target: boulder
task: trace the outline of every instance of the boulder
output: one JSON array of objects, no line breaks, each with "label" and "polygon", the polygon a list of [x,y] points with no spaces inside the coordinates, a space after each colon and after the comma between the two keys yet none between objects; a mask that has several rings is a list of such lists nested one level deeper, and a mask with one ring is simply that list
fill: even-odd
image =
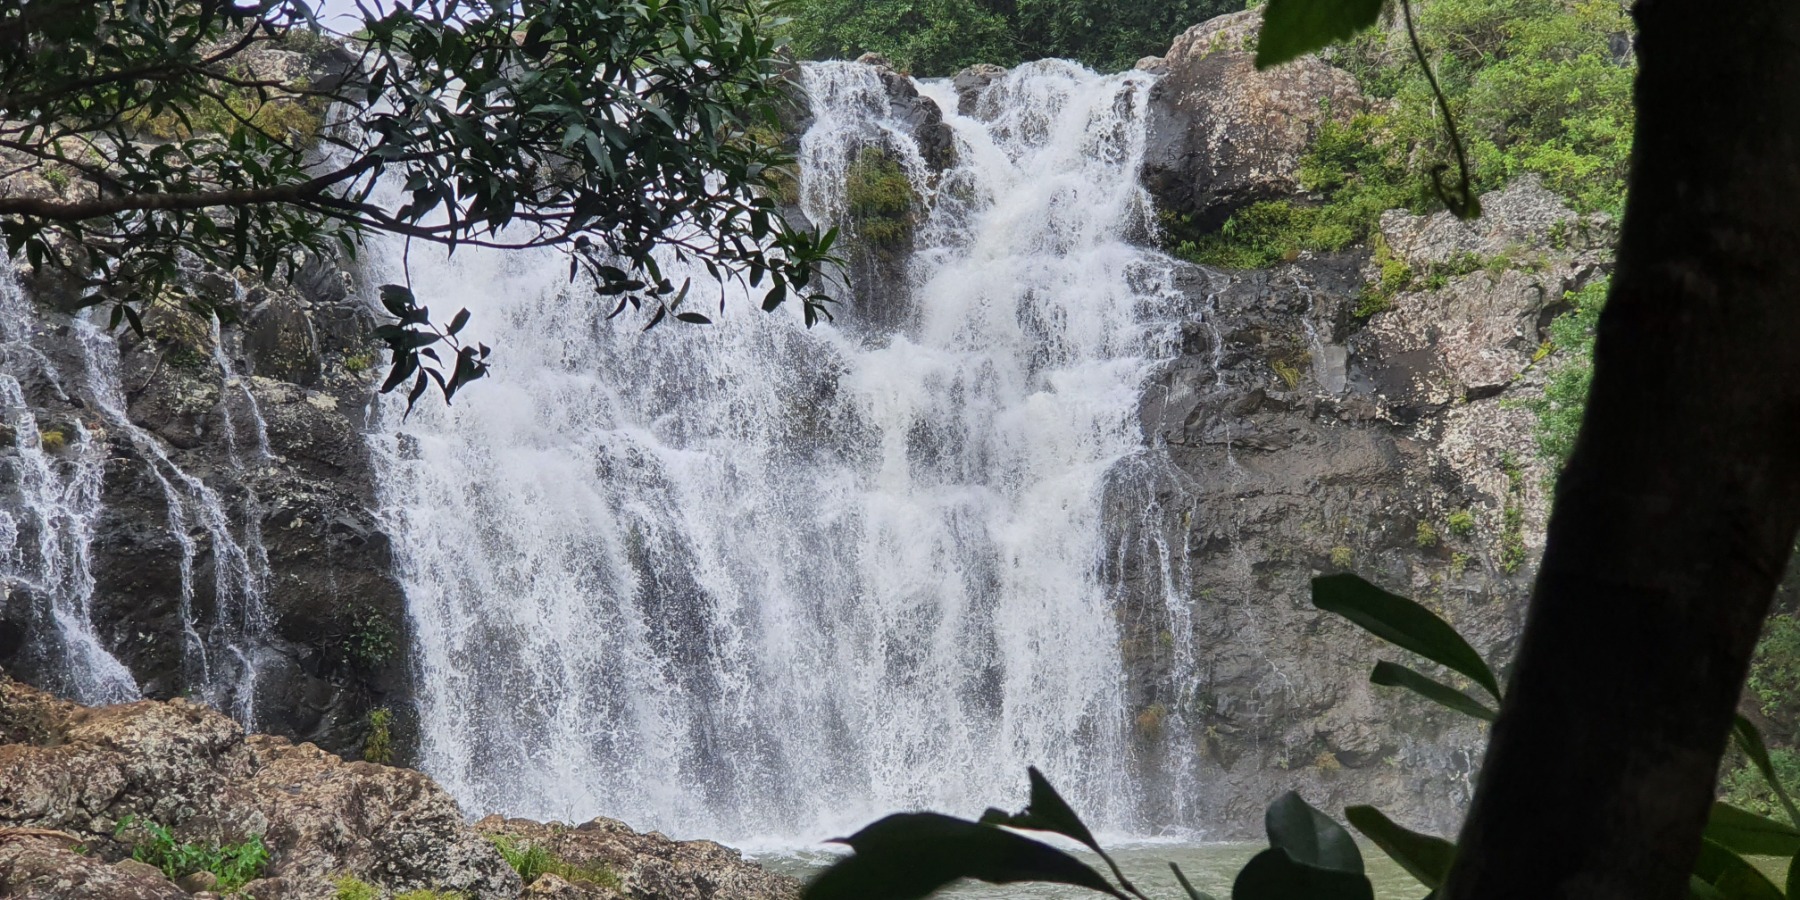
[{"label": "boulder", "polygon": [[1186,216],[1201,228],[1216,228],[1237,209],[1255,202],[1298,193],[1298,162],[1327,118],[1342,121],[1367,107],[1352,75],[1310,56],[1266,71],[1256,71],[1253,53],[1245,48],[1260,20],[1260,10],[1246,10],[1199,24],[1178,38],[1160,65],[1167,71],[1151,91],[1149,135],[1144,164],[1144,183],[1164,210]]},{"label": "boulder", "polygon": [[1007,70],[1001,66],[990,64],[976,64],[960,71],[953,77],[952,84],[958,99],[958,114],[965,116],[989,117],[995,112],[991,108],[984,110],[981,103],[982,96],[993,83],[1006,75]]},{"label": "boulder", "polygon": [[621,896],[635,900],[792,900],[799,895],[799,882],[770,872],[748,861],[737,851],[710,841],[676,841],[656,832],[638,833],[614,819],[598,818],[577,826],[489,816],[476,823],[477,830],[523,845],[543,847],[562,860],[576,867],[605,870],[618,879],[615,886],[588,884],[574,885],[592,899]]}]

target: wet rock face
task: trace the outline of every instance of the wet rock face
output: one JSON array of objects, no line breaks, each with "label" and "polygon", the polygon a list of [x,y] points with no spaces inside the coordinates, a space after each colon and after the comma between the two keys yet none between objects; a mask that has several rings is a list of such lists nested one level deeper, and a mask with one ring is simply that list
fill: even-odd
[{"label": "wet rock face", "polygon": [[[344,269],[333,260],[313,260],[290,285],[239,284],[217,274],[194,278],[195,287],[221,308],[221,329],[172,303],[145,318],[150,338],[120,335],[119,376],[126,416],[151,444],[104,424],[83,375],[85,363],[53,311],[56,297],[35,297],[44,312],[41,344],[63,374],[64,385],[27,384],[27,398],[40,422],[74,417],[108,443],[90,566],[95,581],[91,615],[104,646],[127,666],[147,697],[166,698],[194,692],[199,675],[183,615],[182,537],[189,542],[193,628],[203,635],[222,621],[215,604],[218,548],[190,502],[179,530],[172,525],[168,485],[180,482],[175,469],[213,490],[237,540],[267,554],[261,587],[268,623],[253,655],[258,674],[254,727],[352,753],[362,745],[371,708],[395,706],[397,739],[405,750],[409,724],[404,667],[404,597],[391,572],[391,549],[375,518],[374,480],[363,438],[375,385],[372,312],[348,290]],[[31,641],[43,623],[0,620],[0,665],[37,684],[58,685],[57,660],[44,660]],[[0,604],[0,611],[15,616],[28,604]]]},{"label": "wet rock face", "polygon": [[[189,894],[158,870],[127,858],[139,834],[126,816],[168,827],[177,841],[222,844],[261,836],[271,855],[262,877],[247,884],[241,894],[253,900],[330,900],[341,878],[355,878],[387,894],[423,889],[456,892],[470,900],[508,900],[522,896],[654,900],[785,900],[797,896],[797,884],[744,861],[736,852],[708,842],[677,842],[602,819],[575,828],[493,818],[471,828],[451,798],[428,777],[416,771],[342,759],[310,745],[266,735],[245,736],[235,722],[197,703],[145,701],[97,709],[84,708],[0,677],[0,897],[174,900]],[[527,889],[484,831],[543,845],[581,869],[606,872],[600,884],[545,875]],[[205,878],[178,872],[181,882],[198,886]]]},{"label": "wet rock face", "polygon": [[1272,270],[1228,274],[1191,267],[1178,271],[1176,285],[1191,305],[1181,355],[1154,377],[1140,413],[1153,452],[1122,467],[1108,488],[1107,519],[1118,552],[1107,568],[1117,593],[1129,689],[1146,778],[1187,803],[1187,813],[1234,834],[1255,834],[1267,800],[1292,788],[1323,808],[1371,802],[1410,826],[1454,830],[1485,738],[1468,720],[1366,680],[1376,659],[1415,662],[1310,604],[1311,577],[1348,570],[1420,601],[1443,615],[1492,661],[1511,658],[1547,513],[1547,476],[1534,442],[1535,415],[1517,401],[1539,394],[1544,372],[1533,361],[1564,293],[1604,271],[1605,257],[1576,241],[1539,240],[1540,224],[1574,219],[1531,181],[1486,197],[1479,248],[1512,248],[1513,256],[1437,280],[1422,276],[1452,241],[1442,220],[1390,215],[1388,241],[1420,278],[1366,323],[1352,314],[1374,267],[1363,254],[1304,259]]},{"label": "wet rock face", "polygon": [[1163,209],[1189,217],[1201,229],[1217,228],[1239,207],[1299,193],[1298,163],[1327,116],[1345,121],[1366,106],[1352,76],[1310,56],[1260,73],[1255,68],[1249,40],[1260,25],[1261,10],[1245,10],[1195,26],[1178,38],[1165,57],[1140,64],[1143,68],[1166,73],[1150,93],[1150,131],[1143,181]]}]

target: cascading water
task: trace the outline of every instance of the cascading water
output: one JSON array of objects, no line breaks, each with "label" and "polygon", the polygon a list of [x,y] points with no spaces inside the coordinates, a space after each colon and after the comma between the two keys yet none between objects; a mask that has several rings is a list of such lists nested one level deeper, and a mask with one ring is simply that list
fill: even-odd
[{"label": "cascading water", "polygon": [[[424,403],[406,420],[391,399],[373,446],[416,636],[423,764],[471,810],[580,820],[600,813],[651,827],[742,842],[816,840],[900,807],[969,812],[1017,796],[1026,764],[1042,766],[1086,814],[1115,831],[1135,827],[1118,631],[1098,573],[1104,554],[1099,497],[1108,468],[1143,445],[1136,418],[1141,380],[1164,344],[1167,262],[1127,242],[1149,226],[1138,180],[1148,75],[1098,76],[1067,63],[1022,66],[987,89],[985,118],[962,117],[947,83],[920,86],[948,114],[958,161],[945,173],[930,172],[870,66],[826,62],[803,70],[815,120],[802,142],[801,195],[813,221],[845,222],[845,173],[861,147],[880,146],[899,159],[921,200],[906,330],[884,335],[852,324],[805,329],[792,309],[766,316],[738,297],[713,328],[637,329],[600,320],[605,308],[546,258],[462,250],[449,260],[414,254],[405,267],[420,297],[475,313],[469,329],[499,349],[495,375],[446,406]],[[401,245],[372,253],[378,276],[402,278]]]},{"label": "cascading water", "polygon": [[[0,603],[28,604],[24,617],[44,674],[61,693],[90,705],[138,698],[139,685],[96,633],[92,619],[94,525],[101,511],[104,471],[116,444],[127,447],[160,487],[167,506],[168,529],[179,549],[184,688],[252,728],[255,724],[256,655],[270,628],[263,606],[267,561],[261,542],[254,494],[245,489],[245,506],[235,521],[220,493],[180,467],[162,442],[130,420],[116,337],[78,317],[47,329],[41,312],[23,293],[11,264],[0,264],[0,398],[11,445],[0,462],[8,470],[9,493],[0,498]],[[237,429],[229,410],[233,389],[249,397],[220,355],[221,409],[231,459],[242,476]],[[26,386],[75,410],[52,428],[37,420]],[[266,439],[252,399],[249,403],[258,454],[266,456]],[[196,596],[205,580],[213,586],[210,599]],[[208,579],[198,578],[196,562],[209,566]]]}]

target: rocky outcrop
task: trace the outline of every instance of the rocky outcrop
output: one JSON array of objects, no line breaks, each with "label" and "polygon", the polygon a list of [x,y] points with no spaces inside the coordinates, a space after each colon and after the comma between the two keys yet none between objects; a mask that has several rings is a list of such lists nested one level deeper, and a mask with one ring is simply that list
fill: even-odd
[{"label": "rocky outcrop", "polygon": [[1215,229],[1242,206],[1299,193],[1298,164],[1324,120],[1345,120],[1366,106],[1353,76],[1311,56],[1265,71],[1257,71],[1250,47],[1262,14],[1259,8],[1220,17],[1193,27],[1177,39],[1164,59],[1143,61],[1139,67],[1165,73],[1151,93],[1149,135],[1143,181],[1163,210],[1182,216],[1201,230]]},{"label": "rocky outcrop", "polygon": [[[1363,254],[1307,258],[1270,270],[1228,274],[1191,267],[1178,269],[1175,285],[1191,303],[1182,353],[1155,378],[1141,414],[1154,451],[1121,467],[1108,492],[1108,523],[1122,552],[1112,561],[1145,776],[1231,834],[1254,833],[1267,798],[1294,787],[1323,809],[1371,802],[1413,828],[1454,830],[1484,738],[1474,724],[1400,692],[1367,683],[1372,663],[1398,652],[1310,605],[1309,580],[1319,574],[1347,570],[1422,601],[1452,622],[1491,660],[1506,661],[1518,633],[1546,513],[1548,477],[1534,443],[1535,416],[1519,402],[1541,391],[1542,372],[1533,362],[1564,294],[1603,272],[1606,256],[1575,236],[1575,217],[1531,180],[1484,198],[1487,216],[1473,227],[1442,217],[1388,216],[1385,241],[1415,273],[1414,284],[1364,323],[1354,313],[1375,265]],[[1453,247],[1496,252],[1452,275],[1433,268]]]},{"label": "rocky outcrop", "polygon": [[[128,858],[151,822],[170,831],[176,841],[215,846],[260,837],[270,853],[266,867],[241,892],[254,900],[330,900],[350,878],[381,893],[439,889],[473,900],[551,896],[681,900],[787,900],[797,893],[795,883],[758,868],[716,844],[636,834],[618,823],[602,819],[573,829],[519,820],[468,825],[450,796],[419,771],[345,760],[312,746],[265,735],[246,736],[234,721],[197,703],[144,701],[90,710],[0,677],[0,896],[161,900],[189,895],[162,871]],[[542,845],[571,864],[617,874],[601,887],[562,879],[526,886],[483,830],[512,838],[515,846]],[[206,880],[176,871],[192,887]]]},{"label": "rocky outcrop", "polygon": [[[551,896],[605,900],[612,897],[649,898],[695,898],[699,900],[732,900],[736,898],[763,898],[785,900],[798,896],[798,883],[744,861],[739,852],[710,841],[676,841],[656,832],[638,833],[616,820],[601,818],[576,826],[490,816],[475,823],[476,830],[516,846],[541,847],[577,873],[573,879],[551,874],[533,883],[531,896]],[[581,878],[580,873],[596,873],[596,877]]]}]

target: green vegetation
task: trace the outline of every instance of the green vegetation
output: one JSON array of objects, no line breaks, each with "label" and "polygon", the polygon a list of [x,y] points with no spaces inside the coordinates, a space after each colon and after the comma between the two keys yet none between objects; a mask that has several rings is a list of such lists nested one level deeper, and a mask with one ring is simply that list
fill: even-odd
[{"label": "green vegetation", "polygon": [[351,630],[343,639],[343,649],[353,663],[368,669],[377,669],[393,660],[399,649],[397,630],[388,616],[377,610],[369,607],[361,607],[350,615]]},{"label": "green vegetation", "polygon": [[1355,559],[1353,550],[1346,546],[1334,546],[1329,552],[1329,559],[1332,566],[1341,569],[1347,569],[1353,565]]},{"label": "green vegetation", "polygon": [[466,900],[465,895],[459,892],[430,889],[417,889],[394,895],[393,900]]},{"label": "green vegetation", "polygon": [[1609,279],[1598,279],[1581,289],[1564,295],[1573,307],[1551,323],[1551,369],[1542,399],[1531,404],[1538,417],[1537,442],[1541,455],[1559,472],[1574,449],[1592,379],[1592,355],[1599,315],[1604,305],[1609,287]]},{"label": "green vegetation", "polygon": [[393,755],[391,733],[392,711],[384,707],[371,710],[368,715],[368,729],[363,748],[363,760],[384,765],[392,765]]},{"label": "green vegetation", "polygon": [[882,54],[904,70],[923,76],[947,75],[972,64],[987,63],[1009,66],[1025,61],[1050,57],[1074,59],[1106,72],[1126,69],[1142,56],[1163,54],[1178,34],[1195,23],[1242,8],[1242,0],[1172,0],[1149,4],[1138,0],[799,0],[784,33],[801,57],[852,59],[867,51]]},{"label": "green vegetation", "polygon": [[333,900],[382,900],[382,892],[375,886],[348,875],[340,877],[334,881],[335,892]]},{"label": "green vegetation", "polygon": [[1514,459],[1508,457],[1502,460],[1502,468],[1507,478],[1508,484],[1503,511],[1499,566],[1507,574],[1515,573],[1523,566],[1528,556],[1524,541],[1524,513],[1523,502],[1524,482],[1522,470]]},{"label": "green vegetation", "polygon": [[[134,110],[125,120],[141,136],[167,141],[188,140],[200,134],[231,138],[253,132],[265,139],[311,145],[324,124],[324,103],[304,95],[308,85],[300,83],[293,86],[296,93],[252,89],[228,84],[214,84],[186,105],[169,106],[153,113],[149,107]],[[251,73],[235,72],[232,77],[247,78]]]},{"label": "green vegetation", "polygon": [[345,369],[352,374],[359,375],[369,370],[375,363],[375,355],[372,351],[359,354],[349,355],[344,358],[343,364]]},{"label": "green vegetation", "polygon": [[541,845],[523,842],[506,835],[489,835],[489,839],[509,864],[519,875],[523,884],[530,885],[545,874],[554,874],[572,883],[594,885],[614,891],[621,891],[622,883],[617,874],[604,865],[590,866],[579,866],[568,862]]},{"label": "green vegetation", "polygon": [[1421,549],[1428,549],[1437,545],[1440,540],[1440,536],[1434,527],[1427,521],[1421,520],[1417,525],[1415,537],[1415,545]]},{"label": "green vegetation", "polygon": [[[1464,135],[1476,192],[1496,190],[1516,176],[1534,172],[1582,212],[1620,212],[1633,118],[1630,92],[1633,67],[1612,56],[1612,41],[1633,29],[1617,0],[1437,0],[1416,10],[1420,34]],[[1377,29],[1329,52],[1328,59],[1354,73],[1366,94],[1383,103],[1375,111],[1325,123],[1299,167],[1300,184],[1315,199],[1269,201],[1240,209],[1222,229],[1205,233],[1169,216],[1163,218],[1165,247],[1180,258],[1227,268],[1255,268],[1294,258],[1302,251],[1331,252],[1371,239],[1383,211],[1399,207],[1421,212],[1441,206],[1430,185],[1429,164],[1451,158],[1443,125],[1424,76],[1409,53],[1398,52],[1388,33]],[[1413,279],[1384,265],[1379,286],[1373,286],[1357,312],[1363,318],[1378,312]],[[1468,269],[1511,266],[1510,259],[1476,260]],[[1423,273],[1438,286],[1457,272]]]},{"label": "green vegetation", "polygon": [[848,169],[845,188],[848,213],[858,235],[871,245],[883,248],[902,246],[910,239],[916,224],[917,195],[902,165],[879,147],[864,147]]},{"label": "green vegetation", "polygon": [[241,843],[231,844],[184,843],[176,840],[169,829],[155,822],[126,815],[118,824],[114,836],[123,837],[128,832],[137,832],[142,836],[133,842],[132,858],[156,867],[172,880],[197,872],[208,872],[217,877],[217,890],[230,894],[260,876],[270,857],[260,835],[253,835]]},{"label": "green vegetation", "polygon": [[1475,527],[1475,521],[1471,512],[1467,509],[1453,511],[1447,518],[1447,527],[1452,534],[1459,537],[1466,537],[1472,533]]},{"label": "green vegetation", "polygon": [[39,432],[40,446],[43,451],[51,453],[59,452],[66,448],[69,441],[64,431],[52,429]]}]

